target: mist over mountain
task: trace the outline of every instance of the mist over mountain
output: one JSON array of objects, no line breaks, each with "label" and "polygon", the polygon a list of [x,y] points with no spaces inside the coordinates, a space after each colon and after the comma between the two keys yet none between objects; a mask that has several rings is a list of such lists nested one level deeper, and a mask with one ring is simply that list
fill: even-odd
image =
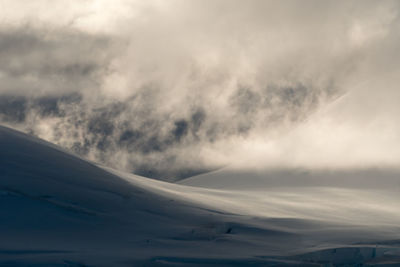
[{"label": "mist over mountain", "polygon": [[321,266],[400,266],[400,2],[393,0],[304,1],[234,0],[34,0],[1,0],[0,6],[0,266]]},{"label": "mist over mountain", "polygon": [[[385,158],[380,151],[398,148],[396,116],[400,113],[395,100],[399,95],[397,87],[399,31],[398,1],[348,1],[344,3],[309,1],[304,2],[240,1],[171,1],[167,4],[160,1],[120,1],[112,3],[83,1],[36,1],[28,5],[20,1],[4,1],[14,12],[5,10],[0,28],[0,119],[1,123],[48,140],[89,159],[120,169],[151,177],[174,180],[242,161],[254,163],[258,166],[291,164],[310,167],[331,165],[340,166],[394,164],[392,156]],[[345,153],[350,143],[363,138],[354,150],[368,150],[363,153]],[[319,131],[338,132],[332,140]],[[323,155],[330,160],[321,163],[315,154]],[[367,164],[362,155],[372,156]],[[294,148],[287,144],[299,139]],[[347,154],[343,159],[336,154]],[[38,10],[34,16],[31,9]]]}]

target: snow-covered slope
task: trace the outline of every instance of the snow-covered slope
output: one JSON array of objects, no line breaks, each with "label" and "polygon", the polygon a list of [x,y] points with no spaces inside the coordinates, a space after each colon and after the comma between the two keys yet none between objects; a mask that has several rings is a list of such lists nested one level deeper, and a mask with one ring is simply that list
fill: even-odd
[{"label": "snow-covered slope", "polygon": [[[301,186],[286,178],[285,186],[271,186],[267,179],[255,178],[242,182],[246,175],[239,173],[227,175],[223,170],[223,180],[219,172],[188,179],[180,184],[171,184],[120,172],[85,161],[53,145],[7,128],[0,127],[0,266],[109,266],[213,265],[217,266],[246,264],[269,266],[322,266],[327,263],[340,264],[399,262],[400,228],[400,209],[396,174],[390,175],[391,186],[376,189],[334,185],[312,186],[310,182]],[[230,181],[235,185],[244,184],[248,186],[228,186]],[[195,184],[204,188],[191,186]]]},{"label": "snow-covered slope", "polygon": [[367,191],[371,189],[395,192],[400,192],[400,169],[390,168],[379,168],[325,169],[279,168],[240,170],[228,167],[219,170],[191,177],[178,182],[179,184],[205,188],[237,190],[263,190],[267,188],[277,188],[322,187],[337,188],[360,189]]}]

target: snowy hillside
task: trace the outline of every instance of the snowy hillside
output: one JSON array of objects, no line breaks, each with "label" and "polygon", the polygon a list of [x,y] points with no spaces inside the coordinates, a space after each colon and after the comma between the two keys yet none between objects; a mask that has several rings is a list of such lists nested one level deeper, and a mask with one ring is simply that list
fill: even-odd
[{"label": "snowy hillside", "polygon": [[[398,175],[395,171],[379,173],[379,178],[367,176],[364,184],[361,173],[346,174],[346,179],[336,180],[338,173],[298,173],[290,171],[265,174],[254,172],[242,173],[231,170],[223,170],[187,179],[178,184],[167,183],[116,171],[81,159],[51,144],[4,127],[0,127],[0,266],[146,266],[207,265],[217,266],[232,265],[292,266],[343,266],[347,264],[363,263],[380,266],[399,266],[400,262],[400,208],[397,204],[400,200]],[[239,182],[247,180],[245,189]],[[372,184],[377,184],[376,189],[370,189]]]}]

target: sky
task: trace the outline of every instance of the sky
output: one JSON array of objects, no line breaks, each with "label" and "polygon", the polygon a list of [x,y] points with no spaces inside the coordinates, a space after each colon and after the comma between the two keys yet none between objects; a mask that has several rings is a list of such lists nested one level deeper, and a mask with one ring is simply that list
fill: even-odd
[{"label": "sky", "polygon": [[91,160],[122,170],[162,179],[174,179],[229,165],[240,169],[282,167],[339,168],[399,167],[400,161],[399,86],[400,6],[399,1],[232,1],[224,0],[116,1],[0,0],[0,123],[37,136],[61,146]]}]

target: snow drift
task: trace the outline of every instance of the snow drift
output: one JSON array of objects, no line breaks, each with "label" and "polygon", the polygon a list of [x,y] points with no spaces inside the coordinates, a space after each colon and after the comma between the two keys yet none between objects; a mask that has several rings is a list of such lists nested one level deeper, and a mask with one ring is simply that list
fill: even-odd
[{"label": "snow drift", "polygon": [[82,159],[54,145],[4,127],[0,127],[0,262],[1,266],[116,266],[149,265],[153,266],[174,265],[214,265],[313,266],[342,266],[351,264],[392,265],[400,264],[400,240],[399,173],[394,170],[376,170],[367,176],[362,171],[353,173],[327,172],[306,172],[298,170],[255,171],[245,173],[228,169],[194,177],[175,184],[153,180],[100,166]]}]

